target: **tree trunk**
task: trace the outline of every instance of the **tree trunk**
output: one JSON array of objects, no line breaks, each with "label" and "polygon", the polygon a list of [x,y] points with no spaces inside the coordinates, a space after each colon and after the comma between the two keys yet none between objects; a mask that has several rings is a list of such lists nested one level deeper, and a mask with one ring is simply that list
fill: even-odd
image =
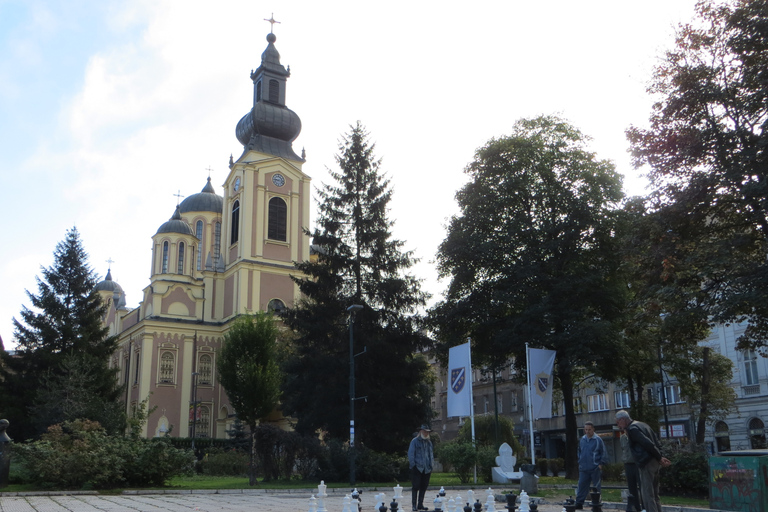
[{"label": "tree trunk", "polygon": [[710,347],[704,347],[703,350],[701,390],[701,398],[700,409],[697,423],[695,440],[697,444],[703,444],[705,439],[706,420],[708,415],[708,407],[710,388],[710,380],[709,355]]},{"label": "tree trunk", "polygon": [[571,479],[578,479],[579,475],[577,454],[578,444],[577,426],[573,402],[573,385],[572,378],[567,358],[559,358],[557,364],[557,369],[563,395],[564,399],[566,439],[565,462],[566,478]]},{"label": "tree trunk", "polygon": [[249,469],[248,467],[249,485],[252,486],[257,485],[257,465],[256,438],[255,434],[256,424],[250,426],[250,435],[251,441],[250,446]]}]

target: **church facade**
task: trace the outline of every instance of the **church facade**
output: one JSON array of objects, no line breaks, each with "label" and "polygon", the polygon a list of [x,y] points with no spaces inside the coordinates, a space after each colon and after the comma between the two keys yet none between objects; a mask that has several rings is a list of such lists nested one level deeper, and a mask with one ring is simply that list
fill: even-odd
[{"label": "church facade", "polygon": [[[300,294],[290,276],[297,273],[293,262],[309,260],[310,244],[304,230],[309,227],[310,179],[301,169],[305,159],[295,153],[291,145],[301,130],[300,118],[285,105],[287,79],[291,72],[281,65],[272,32],[258,68],[250,74],[254,89],[252,108],[236,125],[236,135],[245,150],[235,161],[230,155],[229,172],[223,184],[223,197],[217,194],[209,178],[201,192],[186,197],[153,236],[150,278],[137,309],[126,309],[125,293],[110,274],[96,288],[109,307],[104,321],[120,342],[111,362],[125,387],[125,401],[129,416],[144,399],[153,410],[143,433],[148,437],[165,435],[225,438],[236,414],[216,377],[216,357],[231,322],[239,315],[268,310],[277,311],[293,304]],[[271,420],[282,421],[278,411]]]}]

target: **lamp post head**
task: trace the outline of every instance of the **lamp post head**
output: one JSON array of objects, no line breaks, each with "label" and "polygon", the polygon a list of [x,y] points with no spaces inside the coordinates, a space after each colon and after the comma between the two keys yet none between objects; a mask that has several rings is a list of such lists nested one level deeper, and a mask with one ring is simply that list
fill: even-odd
[{"label": "lamp post head", "polygon": [[363,306],[361,305],[354,304],[350,306],[347,309],[348,312],[353,313],[363,309]]}]

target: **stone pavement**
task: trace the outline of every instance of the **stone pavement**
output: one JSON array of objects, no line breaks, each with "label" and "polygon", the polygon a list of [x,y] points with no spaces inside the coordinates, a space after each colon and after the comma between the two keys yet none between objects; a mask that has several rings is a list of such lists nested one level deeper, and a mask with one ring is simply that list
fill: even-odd
[{"label": "stone pavement", "polygon": [[[250,490],[221,491],[205,491],[164,493],[152,494],[148,491],[134,494],[112,495],[79,494],[63,495],[23,495],[16,496],[0,495],[0,512],[115,512],[128,511],[151,512],[188,512],[192,511],[211,512],[243,511],[274,512],[308,512],[310,493],[286,492],[269,492]],[[342,512],[344,493],[331,493],[325,501],[328,512]],[[364,492],[363,497],[363,512],[375,512],[374,492]],[[539,506],[539,512],[562,512],[562,506],[557,504],[544,504]],[[410,512],[410,493],[404,493],[403,503],[406,511]],[[502,503],[497,503],[497,510],[504,511]],[[391,501],[391,489],[387,497],[387,502]]]}]

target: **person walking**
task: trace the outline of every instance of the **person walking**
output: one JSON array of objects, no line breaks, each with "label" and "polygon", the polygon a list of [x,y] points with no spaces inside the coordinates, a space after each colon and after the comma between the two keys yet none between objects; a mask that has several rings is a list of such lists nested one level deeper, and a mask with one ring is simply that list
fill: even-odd
[{"label": "person walking", "polygon": [[626,430],[632,455],[639,469],[640,483],[640,493],[646,512],[662,512],[659,496],[659,474],[661,467],[667,467],[672,463],[662,455],[659,437],[650,426],[643,422],[632,420],[627,410],[621,410],[616,413],[616,423],[619,428]]},{"label": "person walking", "polygon": [[596,487],[599,493],[601,490],[601,478],[602,466],[608,462],[607,454],[604,443],[600,437],[596,435],[594,425],[590,420],[584,423],[584,434],[579,443],[578,450],[579,478],[576,499],[576,509],[582,509],[590,487]]},{"label": "person walking", "polygon": [[[636,464],[629,445],[629,439],[626,430],[622,428],[622,433],[620,437],[620,442],[622,450],[622,461],[624,465],[625,474],[629,493],[628,504],[634,507],[635,512],[639,512],[643,509],[640,502],[639,485],[639,471]],[[627,511],[631,510],[628,506]]]},{"label": "person walking", "polygon": [[428,425],[422,424],[418,433],[411,442],[408,451],[409,466],[411,471],[412,489],[412,508],[413,512],[429,510],[424,505],[424,499],[431,475],[434,460],[433,447],[430,437],[431,430]]}]

